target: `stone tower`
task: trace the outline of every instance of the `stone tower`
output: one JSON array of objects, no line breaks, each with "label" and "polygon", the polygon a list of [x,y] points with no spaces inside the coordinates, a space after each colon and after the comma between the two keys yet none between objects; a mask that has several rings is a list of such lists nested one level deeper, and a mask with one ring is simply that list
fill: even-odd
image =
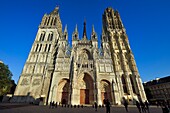
[{"label": "stone tower", "polygon": [[119,14],[118,11],[115,11],[111,8],[107,8],[104,12],[102,18],[103,22],[101,40],[101,48],[98,48],[98,37],[96,32],[94,26],[92,26],[91,36],[87,36],[86,29],[86,21],[84,21],[84,25],[83,32],[82,36],[79,35],[77,24],[74,31],[72,35],[72,48],[68,43],[68,38],[67,24],[65,27],[64,31],[62,31],[62,25],[59,14],[59,8],[57,7],[49,14],[45,14],[40,25],[34,42],[30,52],[27,60],[25,64],[21,75],[12,101],[19,102],[31,102],[35,103],[48,104],[53,101],[64,104],[80,105],[81,104],[94,104],[95,101],[100,105],[104,104],[105,100],[109,100],[113,104],[121,104],[126,99],[130,104],[134,104],[135,100],[140,100],[145,101],[146,97],[132,51],[131,51],[127,35]]},{"label": "stone tower", "polygon": [[37,98],[43,97],[48,94],[49,87],[51,83],[50,82],[52,73],[54,70],[54,59],[57,51],[55,50],[57,49],[60,38],[62,35],[62,25],[58,11],[59,9],[57,6],[50,14],[46,14],[44,15],[40,24],[38,30],[35,40],[33,44],[30,52],[23,69],[16,88],[14,95],[15,95],[13,100],[11,101],[22,102],[27,102],[34,101],[34,103]]},{"label": "stone tower", "polygon": [[137,98],[142,100],[146,100],[146,97],[142,83],[137,67],[135,61],[132,51],[131,51],[127,35],[119,14],[118,11],[114,11],[112,8],[108,8],[104,11],[103,18],[103,35],[106,36],[102,39],[108,41],[108,44],[111,51],[111,55],[113,63],[114,71],[118,88],[120,97],[124,97],[131,100],[136,99],[137,101]]}]

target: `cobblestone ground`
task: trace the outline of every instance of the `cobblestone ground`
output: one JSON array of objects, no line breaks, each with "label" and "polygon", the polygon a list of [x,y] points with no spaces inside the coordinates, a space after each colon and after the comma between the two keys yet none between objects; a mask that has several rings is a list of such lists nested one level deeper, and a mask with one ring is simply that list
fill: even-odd
[{"label": "cobblestone ground", "polygon": [[[34,105],[20,104],[3,103],[0,103],[0,113],[106,113],[106,112],[105,108],[98,108],[98,112],[97,110],[96,112],[94,108],[90,106],[81,108],[70,108],[58,106],[58,107],[53,109],[49,109],[49,106],[38,106]],[[123,106],[115,106],[111,107],[111,113],[126,113],[126,112]],[[162,109],[160,107],[158,108],[154,106],[151,106],[150,109],[150,113],[162,113]],[[129,112],[127,113],[139,113],[138,108],[137,110],[136,106],[129,106]]]}]

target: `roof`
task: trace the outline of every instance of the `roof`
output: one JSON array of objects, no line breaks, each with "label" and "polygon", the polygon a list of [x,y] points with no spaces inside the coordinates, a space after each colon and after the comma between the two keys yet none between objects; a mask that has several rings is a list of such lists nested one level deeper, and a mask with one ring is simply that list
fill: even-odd
[{"label": "roof", "polygon": [[167,77],[159,78],[160,79],[157,78],[154,80],[149,81],[144,83],[144,85],[153,85],[165,83],[170,82],[170,76],[165,76]]}]

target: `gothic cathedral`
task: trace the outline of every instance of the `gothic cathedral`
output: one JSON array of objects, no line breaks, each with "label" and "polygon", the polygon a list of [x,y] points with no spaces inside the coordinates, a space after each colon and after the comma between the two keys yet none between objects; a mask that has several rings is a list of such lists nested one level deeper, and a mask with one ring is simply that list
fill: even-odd
[{"label": "gothic cathedral", "polygon": [[82,37],[79,37],[78,29],[76,24],[75,30],[72,35],[72,47],[69,46],[68,42],[68,38],[67,25],[62,32],[62,23],[60,19],[59,12],[59,7],[57,7],[49,14],[45,14],[43,17],[38,29],[38,31],[27,60],[23,68],[22,73],[19,79],[14,95],[12,99],[13,102],[33,102],[39,101],[43,104],[46,105],[53,101],[63,104],[79,105],[86,104],[94,104],[95,101],[99,105],[105,104],[104,103],[107,98],[111,102],[109,103],[118,105],[122,104],[123,99],[126,99],[130,104],[134,104],[136,100],[146,101],[146,97],[142,83],[135,61],[134,56],[131,50],[126,32],[120,17],[119,13],[111,8],[106,8],[102,17],[102,23],[103,21],[101,40],[101,48],[98,48],[98,38],[93,25],[90,39],[87,38],[86,29],[86,22],[84,22],[84,27]]}]

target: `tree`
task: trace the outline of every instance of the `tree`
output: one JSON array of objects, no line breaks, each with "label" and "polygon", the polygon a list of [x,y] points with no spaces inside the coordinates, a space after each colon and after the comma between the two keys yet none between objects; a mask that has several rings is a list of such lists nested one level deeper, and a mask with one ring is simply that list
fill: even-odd
[{"label": "tree", "polygon": [[4,96],[2,95],[9,93],[11,89],[12,85],[13,87],[12,78],[12,74],[8,67],[8,66],[1,62],[0,63],[0,96]]}]

